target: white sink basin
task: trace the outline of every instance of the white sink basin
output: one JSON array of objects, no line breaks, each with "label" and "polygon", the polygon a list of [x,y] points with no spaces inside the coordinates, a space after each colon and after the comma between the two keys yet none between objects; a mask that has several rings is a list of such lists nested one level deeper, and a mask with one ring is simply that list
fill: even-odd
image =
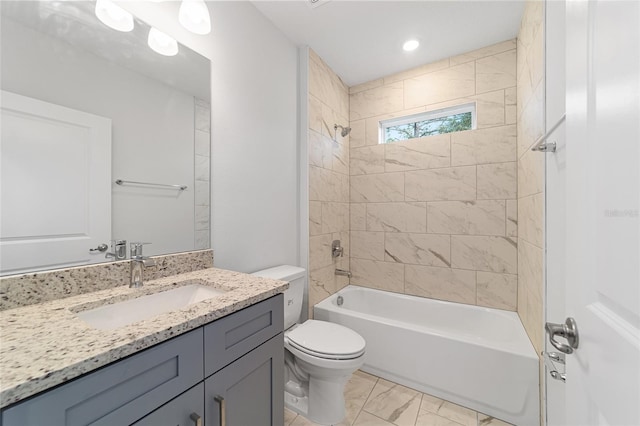
[{"label": "white sink basin", "polygon": [[112,330],[164,313],[180,309],[216,296],[225,293],[224,291],[201,285],[194,284],[129,300],[124,301],[80,312],[75,315],[96,329],[105,330]]}]

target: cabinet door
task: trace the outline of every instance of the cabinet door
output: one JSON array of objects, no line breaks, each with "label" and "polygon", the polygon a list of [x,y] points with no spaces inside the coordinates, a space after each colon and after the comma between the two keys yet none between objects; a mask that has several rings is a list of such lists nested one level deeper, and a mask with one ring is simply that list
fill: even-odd
[{"label": "cabinet door", "polygon": [[204,408],[204,384],[201,383],[172,400],[134,424],[134,426],[200,426],[203,424]]},{"label": "cabinet door", "polygon": [[263,344],[210,377],[205,382],[205,426],[281,426],[284,422],[284,351],[283,332]]}]

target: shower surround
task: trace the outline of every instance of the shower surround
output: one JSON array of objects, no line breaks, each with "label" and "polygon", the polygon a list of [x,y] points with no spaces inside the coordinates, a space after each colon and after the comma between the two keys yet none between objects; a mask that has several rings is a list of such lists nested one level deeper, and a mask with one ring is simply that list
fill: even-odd
[{"label": "shower surround", "polygon": [[[352,128],[350,143],[350,216],[352,284],[443,300],[515,311],[517,307],[517,182],[516,101],[516,43],[514,39],[416,68],[350,88],[350,124]],[[379,121],[470,103],[476,103],[477,129],[386,144],[378,143]]]}]

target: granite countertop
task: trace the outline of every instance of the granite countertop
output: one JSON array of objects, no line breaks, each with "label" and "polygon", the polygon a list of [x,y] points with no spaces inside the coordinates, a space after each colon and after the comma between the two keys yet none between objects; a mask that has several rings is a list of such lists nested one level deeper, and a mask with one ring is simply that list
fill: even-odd
[{"label": "granite countertop", "polygon": [[[210,268],[145,282],[142,288],[134,289],[122,286],[0,312],[0,409],[25,398],[198,327],[282,292],[288,288],[288,283],[215,268]],[[74,313],[100,306],[167,290],[189,284],[200,284],[223,290],[227,292],[187,307],[112,330],[98,330],[78,318]]]}]

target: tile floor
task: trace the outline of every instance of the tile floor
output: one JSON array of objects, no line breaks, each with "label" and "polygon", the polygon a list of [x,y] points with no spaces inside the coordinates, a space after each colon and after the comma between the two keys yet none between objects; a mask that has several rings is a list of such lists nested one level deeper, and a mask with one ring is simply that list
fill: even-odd
[{"label": "tile floor", "polygon": [[[415,390],[408,388],[358,370],[351,378],[345,388],[345,395],[347,414],[346,418],[339,426],[492,426],[505,426],[509,424],[489,416]],[[285,421],[284,426],[312,426],[316,424],[299,415],[285,408]]]}]

